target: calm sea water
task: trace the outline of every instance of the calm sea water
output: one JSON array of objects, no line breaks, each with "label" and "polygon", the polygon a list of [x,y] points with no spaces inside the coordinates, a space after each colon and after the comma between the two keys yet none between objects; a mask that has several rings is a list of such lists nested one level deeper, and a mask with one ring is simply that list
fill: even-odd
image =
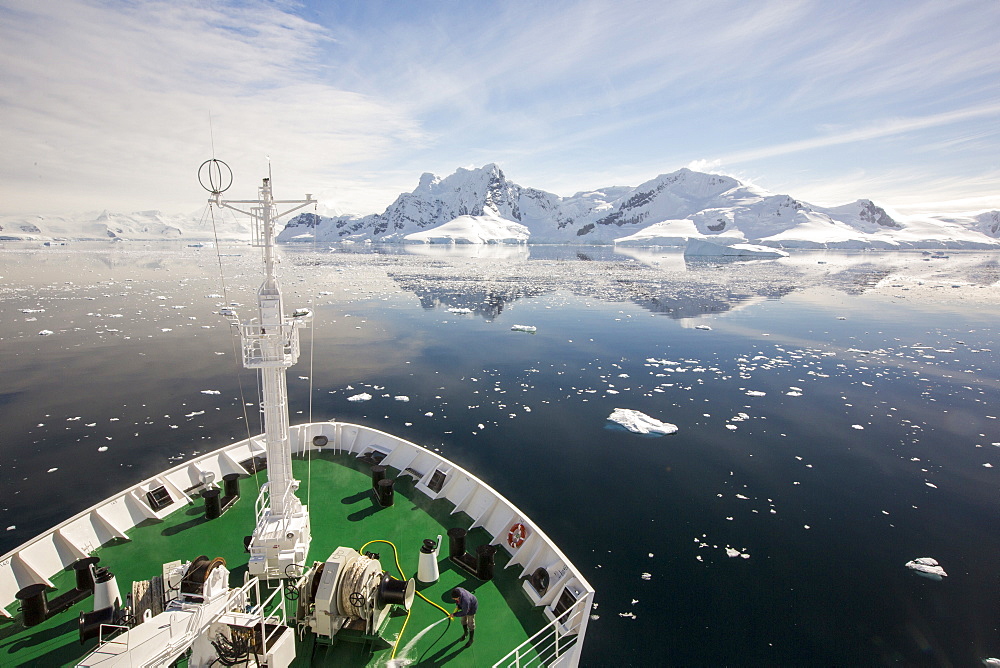
[{"label": "calm sea water", "polygon": [[[296,246],[282,249],[286,304],[315,308],[317,327],[303,338],[303,359],[288,374],[293,421],[339,419],[367,424],[437,449],[498,488],[545,529],[599,590],[583,663],[587,665],[973,665],[1000,652],[998,621],[1000,537],[1000,409],[997,405],[1000,370],[995,353],[997,256],[978,254],[799,254],[776,263],[687,265],[679,254],[567,247],[348,250]],[[75,244],[51,249],[10,243],[0,251],[0,552],[5,552],[66,517],[175,462],[247,436],[244,406],[256,402],[257,379],[239,370],[228,326],[215,312],[226,302],[252,305],[259,278],[255,251],[246,245],[204,250],[166,244]],[[606,417],[621,406],[679,426],[675,435],[650,439],[613,427]],[[949,575],[941,583],[917,577],[903,566],[916,557],[936,557]],[[511,331],[515,323],[536,326],[535,335]],[[252,405],[246,407],[254,434],[260,425]]]}]

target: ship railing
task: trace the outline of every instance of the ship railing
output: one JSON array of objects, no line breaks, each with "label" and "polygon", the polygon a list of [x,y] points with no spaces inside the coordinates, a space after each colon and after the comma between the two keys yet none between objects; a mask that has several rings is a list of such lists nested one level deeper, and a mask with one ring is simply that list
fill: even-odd
[{"label": "ship railing", "polygon": [[290,366],[296,362],[300,353],[300,345],[297,329],[301,326],[298,322],[289,320],[282,324],[263,327],[255,320],[239,324],[243,349],[244,365],[249,368]]},{"label": "ship railing", "polygon": [[589,610],[591,597],[587,596],[581,599],[551,622],[533,635],[494,664],[492,668],[525,668],[558,665],[560,658],[564,658],[576,646],[584,617]]},{"label": "ship railing", "polygon": [[256,525],[259,525],[264,517],[265,513],[270,507],[270,484],[266,482],[261,485],[259,493],[255,503],[255,513]]},{"label": "ship railing", "polygon": [[[151,667],[161,666],[191,645],[198,636],[228,614],[238,613],[253,626],[258,627],[263,648],[268,647],[281,631],[280,626],[286,624],[287,618],[284,596],[276,597],[284,592],[282,588],[275,589],[266,600],[260,601],[260,582],[258,578],[252,577],[241,587],[228,593],[224,605],[206,620],[209,613],[204,605],[185,603],[178,605],[182,609],[190,609],[194,614],[180,630],[173,624],[166,625],[167,639],[160,633],[146,640],[144,644],[154,642],[163,643],[162,649],[153,656],[144,657],[139,665]],[[129,653],[128,627],[106,624],[101,624],[102,635],[105,627],[112,629],[124,629],[126,633],[106,641],[102,638],[99,642],[99,647],[122,645],[122,653]],[[274,622],[274,628],[267,634],[266,621]]]},{"label": "ship railing", "polygon": [[[255,513],[256,525],[260,525],[268,511],[272,508],[270,490],[270,483],[268,482],[262,485],[255,504]],[[280,507],[285,509],[292,507],[296,499],[295,490],[292,486],[288,486],[280,499],[281,503]],[[281,517],[281,529],[283,533],[287,530],[291,521],[291,517],[287,514]]]}]

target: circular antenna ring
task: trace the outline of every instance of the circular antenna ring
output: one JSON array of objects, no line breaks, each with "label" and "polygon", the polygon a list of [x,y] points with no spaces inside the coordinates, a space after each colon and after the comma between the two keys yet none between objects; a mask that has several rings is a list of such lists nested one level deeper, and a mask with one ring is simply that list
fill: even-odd
[{"label": "circular antenna ring", "polygon": [[233,179],[231,168],[225,162],[213,158],[202,163],[198,171],[198,176],[199,182],[204,189],[214,195],[218,195],[227,190],[231,187]]}]

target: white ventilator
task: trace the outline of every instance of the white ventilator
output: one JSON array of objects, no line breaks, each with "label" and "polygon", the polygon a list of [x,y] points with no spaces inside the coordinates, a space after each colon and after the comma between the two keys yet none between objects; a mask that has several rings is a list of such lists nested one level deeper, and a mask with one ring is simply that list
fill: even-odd
[{"label": "white ventilator", "polygon": [[419,558],[417,579],[421,582],[426,583],[432,583],[437,581],[440,577],[438,562],[438,557],[440,550],[442,536],[438,534],[436,543],[430,539],[425,539],[420,550]]}]

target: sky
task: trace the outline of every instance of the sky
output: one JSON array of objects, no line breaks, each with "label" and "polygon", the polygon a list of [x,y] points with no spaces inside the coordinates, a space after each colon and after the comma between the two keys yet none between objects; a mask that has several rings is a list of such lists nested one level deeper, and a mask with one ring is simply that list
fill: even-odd
[{"label": "sky", "polygon": [[271,167],[277,197],[289,199],[312,193],[338,213],[382,212],[401,192],[413,191],[424,171],[446,176],[458,169],[497,163],[513,182],[565,196],[613,185],[633,185],[683,167],[725,174],[812,204],[832,206],[868,197],[898,215],[963,213],[1000,208],[1000,3],[996,0],[733,1],[615,0],[560,1],[238,0],[0,0],[0,214],[72,214],[88,211],[196,213],[206,200],[195,174],[203,161],[215,157],[228,163],[236,176],[229,197],[248,198]]}]

